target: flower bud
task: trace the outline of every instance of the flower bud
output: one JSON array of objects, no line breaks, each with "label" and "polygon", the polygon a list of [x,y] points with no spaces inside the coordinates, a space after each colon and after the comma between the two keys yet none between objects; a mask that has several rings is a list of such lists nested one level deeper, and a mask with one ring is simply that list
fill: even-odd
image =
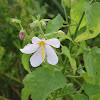
[{"label": "flower bud", "polygon": [[34,23],[30,23],[30,26],[31,30],[35,28],[35,27]]},{"label": "flower bud", "polygon": [[24,36],[24,32],[21,31],[20,34],[20,39],[22,40]]},{"label": "flower bud", "polygon": [[43,20],[42,22],[42,26],[45,30],[46,28],[46,24]]},{"label": "flower bud", "polygon": [[76,0],[72,0],[72,2],[78,1]]},{"label": "flower bud", "polygon": [[13,18],[11,18],[11,22],[9,23],[20,23],[21,21],[17,19]]},{"label": "flower bud", "polygon": [[38,20],[36,21],[32,21],[34,22],[30,23],[30,28],[32,29],[36,28],[38,24]]}]

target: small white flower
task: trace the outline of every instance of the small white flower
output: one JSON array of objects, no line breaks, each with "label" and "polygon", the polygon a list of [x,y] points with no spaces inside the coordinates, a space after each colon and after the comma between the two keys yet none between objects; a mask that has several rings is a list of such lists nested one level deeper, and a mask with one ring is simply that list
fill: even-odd
[{"label": "small white flower", "polygon": [[22,49],[19,50],[23,53],[30,54],[35,53],[31,56],[30,61],[30,62],[33,67],[36,67],[39,66],[44,60],[47,53],[47,61],[49,64],[56,65],[58,62],[58,58],[55,52],[51,46],[56,47],[54,48],[59,48],[60,46],[60,41],[59,40],[55,38],[46,40],[40,40],[39,38],[35,37],[33,37],[32,40],[32,44],[28,44]]}]

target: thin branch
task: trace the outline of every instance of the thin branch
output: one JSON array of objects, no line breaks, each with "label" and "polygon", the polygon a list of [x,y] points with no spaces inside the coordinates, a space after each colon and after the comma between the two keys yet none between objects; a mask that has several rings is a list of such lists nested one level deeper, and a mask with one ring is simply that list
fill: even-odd
[{"label": "thin branch", "polygon": [[10,99],[6,98],[2,96],[0,96],[0,100],[12,100]]},{"label": "thin branch", "polygon": [[14,80],[23,85],[24,85],[20,80],[14,77],[9,75],[9,74],[4,73],[3,75]]}]

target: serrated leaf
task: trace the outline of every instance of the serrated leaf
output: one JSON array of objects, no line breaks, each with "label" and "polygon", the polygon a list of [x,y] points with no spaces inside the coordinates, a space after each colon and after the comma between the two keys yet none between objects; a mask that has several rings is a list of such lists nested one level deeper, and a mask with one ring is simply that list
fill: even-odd
[{"label": "serrated leaf", "polygon": [[37,69],[31,73],[29,74],[25,77],[23,83],[24,81],[24,86],[25,86],[22,91],[22,100],[28,100],[29,95],[31,95],[32,100],[45,100],[48,95],[52,92],[57,89],[62,88],[66,85],[66,79],[61,72],[52,70],[49,68],[50,69],[46,68],[39,68]]},{"label": "serrated leaf", "polygon": [[61,15],[59,13],[54,19],[49,21],[47,25],[45,33],[50,33],[58,31],[62,26],[63,24],[63,19]]},{"label": "serrated leaf", "polygon": [[86,95],[82,94],[76,94],[75,96],[74,94],[74,99],[72,100],[88,100],[88,97]]},{"label": "serrated leaf", "polygon": [[29,57],[31,56],[27,54],[23,54],[22,57],[22,63],[25,70],[28,71],[29,67]]}]

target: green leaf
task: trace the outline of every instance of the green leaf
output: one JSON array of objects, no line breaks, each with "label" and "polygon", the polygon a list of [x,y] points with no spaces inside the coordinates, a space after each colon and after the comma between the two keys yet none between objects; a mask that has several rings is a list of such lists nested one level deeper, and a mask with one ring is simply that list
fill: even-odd
[{"label": "green leaf", "polygon": [[85,12],[86,22],[87,24],[86,25],[87,29],[86,32],[82,32],[84,33],[76,37],[77,38],[73,41],[78,42],[89,39],[96,37],[100,32],[100,19],[99,21],[100,17],[100,11],[96,9],[100,9],[100,3],[97,2],[90,5],[88,2],[85,2],[84,9],[85,7]]},{"label": "green leaf", "polygon": [[100,55],[99,51],[100,53],[100,48],[95,47],[93,48],[92,49],[92,53],[93,57],[94,61],[93,59],[95,71],[95,84],[100,86]]},{"label": "green leaf", "polygon": [[95,46],[92,50],[92,52],[95,56],[95,54],[100,55],[100,48],[96,47]]},{"label": "green leaf", "polygon": [[38,20],[33,16],[31,16],[33,21],[34,21]]},{"label": "green leaf", "polygon": [[58,88],[63,88],[66,84],[66,79],[61,72],[57,71],[55,71],[49,68],[50,69],[46,68],[43,68],[44,67],[40,68],[37,68],[36,70],[29,74],[25,77],[23,83],[24,81],[24,86],[25,86],[22,91],[22,100],[28,100],[29,95],[31,95],[32,100],[45,100],[48,95],[55,90],[60,89]]},{"label": "green leaf", "polygon": [[90,84],[86,83],[84,83],[83,87],[86,94],[90,96],[93,95],[100,94],[100,86]]},{"label": "green leaf", "polygon": [[76,70],[77,68],[75,59],[71,57],[70,52],[66,46],[62,46],[62,53],[64,53],[69,59],[71,66],[73,70],[73,74],[77,73],[76,72]]},{"label": "green leaf", "polygon": [[69,58],[71,66],[73,70],[73,74],[75,75],[77,67],[76,64],[76,60],[73,58],[71,58],[70,60]]},{"label": "green leaf", "polygon": [[63,19],[61,15],[59,13],[54,19],[49,21],[47,25],[45,33],[50,33],[58,31],[62,26],[63,24]]},{"label": "green leaf", "polygon": [[71,83],[67,84],[66,83],[65,92],[66,93],[70,93],[75,92],[74,87],[75,86]]},{"label": "green leaf", "polygon": [[74,94],[74,99],[72,100],[88,100],[88,97],[86,95],[82,94],[76,94],[75,96]]},{"label": "green leaf", "polygon": [[46,34],[44,35],[48,38],[56,38],[60,37],[64,39],[68,39],[73,42],[71,38],[62,31],[60,29],[59,31],[51,33]]},{"label": "green leaf", "polygon": [[89,77],[90,77],[94,78],[95,72],[95,70],[93,69],[95,69],[93,60],[94,60],[91,52],[85,51],[83,55],[84,59],[85,66]]},{"label": "green leaf", "polygon": [[61,4],[64,9],[66,6],[69,8],[71,7],[71,0],[61,0]]},{"label": "green leaf", "polygon": [[[96,9],[100,9],[100,3],[96,2],[91,5],[89,2],[85,2],[84,9],[85,7],[86,17],[86,21],[88,30],[89,28],[90,30],[92,26],[92,29],[94,27],[98,27],[96,26],[100,25],[99,23],[100,21],[99,22],[100,16],[100,11]],[[91,20],[92,20],[92,21],[91,22]]]},{"label": "green leaf", "polygon": [[[71,23],[72,24],[74,24],[78,23],[84,10],[84,6],[85,0],[76,0],[78,1],[74,1],[76,2],[72,5],[70,14],[71,16],[71,20],[72,18]],[[84,17],[79,28],[79,29],[84,26],[86,25],[85,17]],[[70,29],[71,30],[71,34],[74,34],[77,26],[71,26]],[[76,22],[77,23],[75,23],[75,22]]]},{"label": "green leaf", "polygon": [[71,58],[70,51],[69,50],[66,46],[62,46],[62,53],[64,53],[70,60]]},{"label": "green leaf", "polygon": [[1,60],[5,52],[5,50],[1,45],[0,47],[0,60]]},{"label": "green leaf", "polygon": [[83,48],[86,49],[87,49],[86,46],[85,40],[84,42],[83,40],[80,44],[81,48],[80,46],[77,53],[76,52],[76,57],[84,52]]},{"label": "green leaf", "polygon": [[22,63],[25,70],[28,71],[29,69],[29,59],[30,55],[27,54],[23,54],[22,57]]},{"label": "green leaf", "polygon": [[100,87],[100,48],[95,47],[93,48],[88,52],[86,50],[83,55],[84,59],[85,66],[87,71],[88,76],[93,79],[93,80],[92,84],[99,85]]},{"label": "green leaf", "polygon": [[81,76],[84,78],[85,82],[90,83],[90,84],[94,82],[93,78],[88,76],[87,72],[84,72]]}]

